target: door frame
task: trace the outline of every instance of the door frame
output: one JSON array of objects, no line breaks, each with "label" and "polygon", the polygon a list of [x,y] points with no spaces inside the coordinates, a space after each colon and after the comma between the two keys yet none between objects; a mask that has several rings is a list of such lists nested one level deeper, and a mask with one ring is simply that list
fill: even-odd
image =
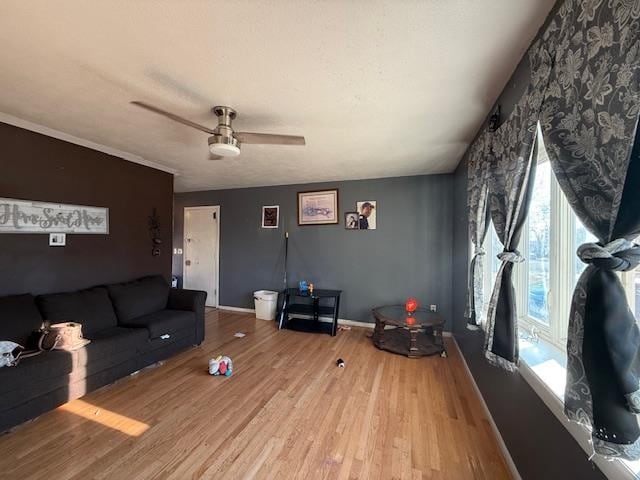
[{"label": "door frame", "polygon": [[183,286],[186,273],[186,227],[185,229],[186,222],[185,220],[187,211],[200,210],[213,210],[216,214],[217,224],[217,236],[215,244],[215,252],[216,250],[214,272],[216,273],[214,286],[216,294],[214,307],[218,308],[220,304],[219,301],[220,291],[219,287],[220,281],[219,271],[220,245],[221,224],[220,217],[220,205],[208,205],[206,206],[200,206],[184,207],[183,214],[183,257],[182,261],[183,275]]}]

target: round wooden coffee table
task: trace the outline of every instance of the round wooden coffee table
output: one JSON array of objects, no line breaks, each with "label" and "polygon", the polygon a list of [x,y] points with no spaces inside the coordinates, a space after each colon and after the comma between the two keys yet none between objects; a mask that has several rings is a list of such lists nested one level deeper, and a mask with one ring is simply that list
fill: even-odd
[{"label": "round wooden coffee table", "polygon": [[442,334],[444,320],[439,314],[420,308],[410,315],[406,311],[403,305],[389,305],[375,308],[372,310],[375,320],[375,328],[373,336],[374,345],[378,348],[413,358],[437,354],[446,357]]}]

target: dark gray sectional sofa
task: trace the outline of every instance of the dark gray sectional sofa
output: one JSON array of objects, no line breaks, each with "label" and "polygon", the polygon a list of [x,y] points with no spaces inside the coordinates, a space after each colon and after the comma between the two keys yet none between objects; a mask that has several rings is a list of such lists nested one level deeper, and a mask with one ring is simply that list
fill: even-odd
[{"label": "dark gray sectional sofa", "polygon": [[0,297],[0,340],[9,340],[25,346],[30,335],[40,327],[43,321],[54,323],[72,321],[83,324],[83,336],[92,342],[74,352],[58,351],[46,352],[34,357],[21,359],[17,366],[0,368],[0,433],[5,430],[140,369],[167,358],[188,347],[200,344],[204,338],[204,316],[206,292],[199,291],[171,289],[161,276],[153,276],[126,283],[96,287],[76,292],[33,296],[29,294]]}]

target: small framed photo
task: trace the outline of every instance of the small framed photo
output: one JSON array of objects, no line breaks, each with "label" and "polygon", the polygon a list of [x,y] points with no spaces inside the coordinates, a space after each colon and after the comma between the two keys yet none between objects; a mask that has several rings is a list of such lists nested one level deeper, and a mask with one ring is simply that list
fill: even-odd
[{"label": "small framed photo", "polygon": [[65,246],[66,244],[66,234],[64,233],[50,233],[49,236],[49,246]]},{"label": "small framed photo", "polygon": [[373,200],[367,201],[361,201],[357,202],[357,209],[359,216],[359,230],[375,230],[377,227],[377,216],[376,214],[377,202]]},{"label": "small framed photo", "polygon": [[338,189],[303,192],[298,192],[298,225],[312,225],[335,224],[339,224],[338,209]]},{"label": "small framed photo", "polygon": [[345,215],[345,229],[350,230],[358,230],[359,228],[359,216],[358,212],[353,211],[355,212],[345,212],[344,217]]},{"label": "small framed photo", "polygon": [[262,206],[262,228],[275,229],[279,228],[279,205],[275,205],[271,206]]}]

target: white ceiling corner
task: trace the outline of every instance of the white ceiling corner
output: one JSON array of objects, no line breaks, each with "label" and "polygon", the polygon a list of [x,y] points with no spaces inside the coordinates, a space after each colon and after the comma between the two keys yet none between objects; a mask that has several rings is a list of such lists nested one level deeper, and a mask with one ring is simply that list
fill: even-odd
[{"label": "white ceiling corner", "polygon": [[[113,0],[109,2],[58,0],[53,8],[47,0],[3,0],[0,4],[0,100],[1,121],[20,126],[177,174],[174,189],[181,191],[452,172],[552,6],[554,0],[321,1],[303,0],[276,1],[146,0]],[[244,145],[240,157],[221,161],[208,161],[207,135],[137,108],[127,103],[134,99],[146,101],[203,124],[215,127],[215,119],[209,110],[215,105],[230,105],[240,113],[233,127],[245,131],[306,135],[306,147]]]}]

